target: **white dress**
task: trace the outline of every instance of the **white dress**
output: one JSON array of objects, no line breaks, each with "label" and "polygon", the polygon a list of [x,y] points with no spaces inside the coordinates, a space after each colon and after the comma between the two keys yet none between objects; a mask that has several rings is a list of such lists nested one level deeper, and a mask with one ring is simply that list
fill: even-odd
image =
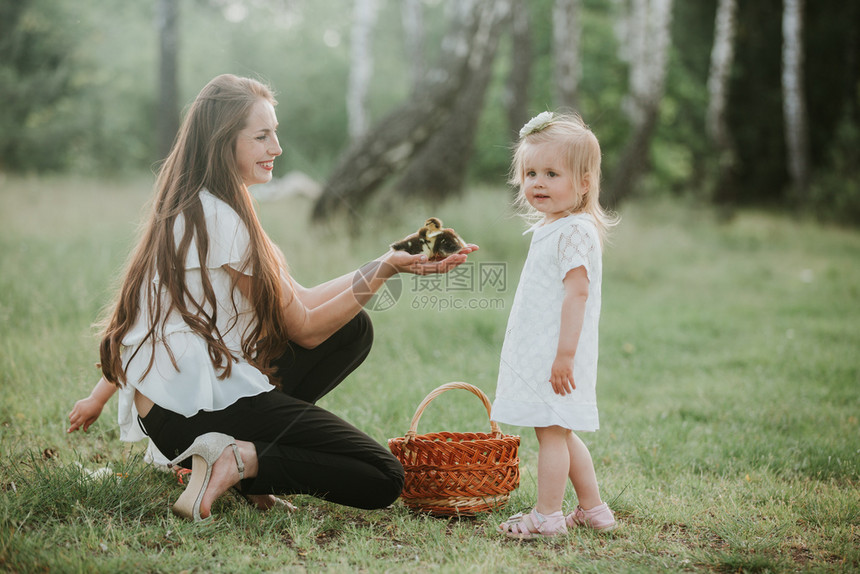
[{"label": "white dress", "polygon": [[[502,349],[496,395],[492,411],[492,419],[498,422],[521,426],[540,427],[556,425],[579,431],[596,431],[599,427],[595,392],[598,356],[598,327],[601,305],[602,251],[596,226],[592,215],[579,213],[570,215],[545,225],[537,224],[525,233],[533,232],[530,248],[513,302]],[[556,355],[561,323],[561,310],[564,294],[563,280],[567,272],[581,266],[585,268],[589,281],[588,293],[582,329],[575,355],[573,368],[576,390],[564,396],[555,394],[549,381],[552,364]]]},{"label": "white dress", "polygon": [[[233,289],[230,275],[221,267],[226,264],[240,272],[251,273],[246,267],[250,240],[247,228],[233,209],[204,189],[200,193],[209,240],[206,264],[218,307],[216,324],[226,345],[239,360],[233,363],[230,377],[218,379],[221,370],[216,371],[209,356],[205,340],[193,332],[175,310],[168,316],[163,339],[168,343],[178,367],[173,366],[164,344],[160,340],[162,330],[156,329],[156,342],[151,339],[142,342],[151,321],[143,299],[136,323],[123,339],[127,384],[119,390],[118,412],[121,440],[133,442],[146,437],[137,423],[137,411],[133,401],[135,388],[160,407],[190,417],[200,411],[216,411],[226,408],[241,398],[256,395],[273,389],[266,376],[242,358],[241,345],[242,335],[255,319],[252,307],[238,290]],[[200,263],[195,240],[191,242],[186,259],[186,282],[193,299],[204,302]],[[181,214],[174,225],[174,235],[177,246],[184,232],[185,220]],[[152,368],[145,374],[154,344],[155,358]],[[157,277],[143,289],[154,288],[158,281]],[[211,315],[211,306],[207,303],[203,306]],[[139,348],[139,352],[132,358],[132,354]]]}]

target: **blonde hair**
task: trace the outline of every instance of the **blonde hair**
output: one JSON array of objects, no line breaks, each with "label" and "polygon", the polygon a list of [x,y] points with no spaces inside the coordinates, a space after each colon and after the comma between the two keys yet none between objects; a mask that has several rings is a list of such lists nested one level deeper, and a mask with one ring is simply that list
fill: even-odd
[{"label": "blonde hair", "polygon": [[[619,217],[604,210],[599,201],[601,173],[601,152],[598,140],[579,115],[544,112],[525,125],[514,148],[509,183],[519,189],[514,203],[520,213],[526,220],[534,223],[544,216],[528,203],[524,193],[525,163],[529,150],[536,146],[547,145],[557,146],[568,169],[573,184],[582,194],[580,203],[570,213],[588,213],[594,218],[601,243],[604,239],[609,228],[617,224]],[[587,181],[587,189],[581,190],[583,180]]]},{"label": "blonde hair", "polygon": [[[205,309],[217,309],[214,292],[206,265],[201,265],[204,301],[193,301],[185,279],[185,260],[192,242],[196,239],[200,262],[206,261],[209,245],[206,222],[199,193],[204,188],[231,207],[247,227],[251,239],[247,273],[254,277],[250,302],[257,318],[242,336],[241,345],[244,358],[272,378],[271,360],[286,351],[288,339],[282,313],[281,275],[287,271],[283,256],[264,232],[256,215],[251,197],[240,176],[236,156],[237,135],[246,125],[251,108],[261,99],[276,104],[271,88],[255,80],[226,74],[214,78],[201,90],[188,111],[177,135],[176,140],[158,175],[151,212],[122,277],[120,289],[104,323],[100,347],[101,369],[106,380],[117,385],[126,383],[126,375],[121,354],[123,339],[137,321],[144,304],[150,320],[143,342],[164,340],[164,324],[172,310],[178,312],[191,329],[206,341],[210,358],[221,378],[229,377],[234,357],[218,331],[215,313]],[[174,238],[174,223],[181,214],[185,220],[184,236],[177,243]],[[156,292],[146,287],[156,275],[159,279]],[[146,372],[153,368],[154,346]],[[167,351],[176,367],[170,347]]]}]

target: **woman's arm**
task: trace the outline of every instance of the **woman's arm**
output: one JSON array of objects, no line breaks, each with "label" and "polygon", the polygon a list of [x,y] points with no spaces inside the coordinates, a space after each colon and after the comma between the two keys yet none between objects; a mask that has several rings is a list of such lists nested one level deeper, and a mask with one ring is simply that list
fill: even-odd
[{"label": "woman's arm", "polygon": [[88,397],[77,401],[69,415],[70,426],[67,432],[70,433],[80,428],[84,431],[87,431],[90,425],[95,422],[100,415],[105,404],[115,392],[117,387],[102,377],[95,386]]},{"label": "woman's arm", "polygon": [[[391,263],[397,265],[402,264],[406,267],[402,271],[423,275],[435,273],[446,273],[466,260],[459,258],[460,254],[464,256],[478,249],[478,245],[470,244],[457,254],[438,262],[430,262],[418,255],[410,255],[397,251],[388,252],[376,261],[394,255],[396,260]],[[292,278],[293,289],[296,294],[308,308],[313,308],[332,299],[343,291],[351,288],[360,269],[310,288],[304,287]]]},{"label": "woman's arm", "polygon": [[[408,272],[422,275],[447,272],[465,262],[468,254],[479,248],[470,244],[459,253],[438,262],[428,262],[425,255],[412,255],[402,251],[390,251],[352,273],[344,275],[312,288],[304,288],[288,276],[282,283],[285,305],[283,310],[286,326],[293,342],[305,348],[313,348],[327,339],[354,317],[389,278],[400,272]],[[252,277],[241,274],[228,266],[223,267],[237,280],[237,287],[246,297],[250,297]]]},{"label": "woman's arm", "polygon": [[553,363],[550,379],[554,392],[560,395],[565,395],[572,392],[576,387],[573,372],[574,359],[584,320],[585,309],[588,293],[589,280],[585,268],[581,266],[568,271],[563,281],[565,292],[561,314],[561,327],[556,357]]}]

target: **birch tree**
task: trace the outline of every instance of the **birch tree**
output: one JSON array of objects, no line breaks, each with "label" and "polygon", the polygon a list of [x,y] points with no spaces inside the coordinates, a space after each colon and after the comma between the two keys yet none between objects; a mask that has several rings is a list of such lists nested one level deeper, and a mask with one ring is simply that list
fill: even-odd
[{"label": "birch tree", "polygon": [[[324,187],[322,193],[314,207],[312,218],[318,221],[335,213],[355,213],[386,179],[404,168],[415,155],[448,120],[469,77],[475,75],[492,61],[498,24],[507,14],[505,8],[511,1],[489,2],[478,0],[460,0],[450,4],[449,30],[442,44],[442,56],[439,65],[425,74],[421,87],[407,101],[376,123],[364,136],[353,142],[340,158]],[[476,116],[480,110],[471,110]]]},{"label": "birch tree", "polygon": [[782,24],[783,35],[782,66],[783,107],[788,168],[795,194],[799,197],[807,189],[809,181],[809,152],[807,118],[803,81],[804,74],[803,65],[803,0],[784,0]]},{"label": "birch tree", "polygon": [[476,65],[465,79],[451,112],[438,129],[415,155],[397,186],[401,196],[414,197],[437,203],[448,197],[457,195],[462,191],[473,149],[477,126],[488,85],[492,76],[494,58],[502,25],[510,7],[510,1],[494,0],[493,5],[498,17],[486,19],[477,31],[478,40],[485,48],[482,62]]},{"label": "birch tree", "polygon": [[512,62],[505,86],[504,101],[511,137],[515,137],[520,129],[530,119],[529,108],[529,97],[533,54],[530,17],[526,0],[513,0],[511,6],[511,26]]},{"label": "birch tree", "polygon": [[672,0],[614,0],[619,9],[619,16],[617,32],[620,40],[621,56],[629,65],[629,92],[624,106],[632,127],[632,132],[607,187],[606,202],[610,205],[616,204],[631,193],[647,165],[651,139],[658,119],[659,106],[663,95],[667,70]]},{"label": "birch tree", "polygon": [[368,127],[368,121],[367,98],[373,71],[372,37],[377,15],[377,0],[354,0],[353,21],[351,33],[350,60],[350,71],[347,94],[348,131],[350,138],[354,140],[364,135]]},{"label": "birch tree", "polygon": [[165,158],[169,153],[179,127],[180,119],[179,115],[177,71],[178,33],[178,0],[159,0],[156,7],[156,23],[159,41],[159,109],[157,122],[158,148],[159,158]]},{"label": "birch tree", "polygon": [[714,198],[718,203],[730,203],[733,199],[733,186],[730,181],[736,160],[734,147],[725,114],[728,91],[728,80],[734,57],[734,42],[736,27],[737,0],[719,0],[716,15],[714,41],[711,53],[710,69],[707,86],[709,97],[706,119],[706,130],[717,157],[717,169]]},{"label": "birch tree", "polygon": [[580,55],[579,51],[581,31],[581,21],[580,16],[581,0],[555,0],[552,13],[553,29],[553,48],[556,103],[560,106],[573,110],[577,108],[578,88],[581,72]]}]

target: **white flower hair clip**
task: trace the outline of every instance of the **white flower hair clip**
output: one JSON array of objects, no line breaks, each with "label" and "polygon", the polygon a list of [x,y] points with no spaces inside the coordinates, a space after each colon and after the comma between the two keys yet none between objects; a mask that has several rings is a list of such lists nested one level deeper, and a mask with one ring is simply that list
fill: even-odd
[{"label": "white flower hair clip", "polygon": [[531,119],[523,126],[519,132],[519,138],[525,137],[525,136],[542,130],[547,127],[554,117],[553,113],[549,111],[544,111]]}]

